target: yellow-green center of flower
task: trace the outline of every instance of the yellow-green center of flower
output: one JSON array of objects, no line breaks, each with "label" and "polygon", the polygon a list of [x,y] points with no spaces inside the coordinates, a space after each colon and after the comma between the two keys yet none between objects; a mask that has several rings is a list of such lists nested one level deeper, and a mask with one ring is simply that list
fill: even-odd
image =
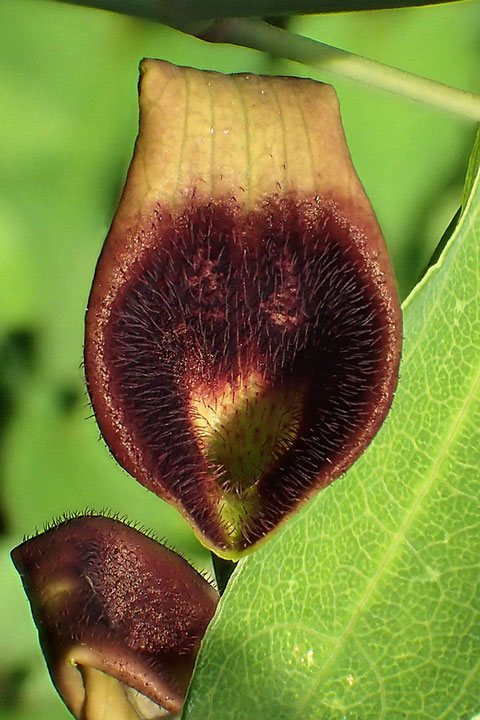
[{"label": "yellow-green center of flower", "polygon": [[197,388],[191,398],[190,409],[192,421],[200,448],[207,461],[209,470],[226,492],[242,493],[255,485],[291,448],[298,434],[302,418],[304,387],[284,385],[270,387],[258,373],[254,372],[234,385],[228,384],[222,387],[221,392],[213,392],[207,387]]}]

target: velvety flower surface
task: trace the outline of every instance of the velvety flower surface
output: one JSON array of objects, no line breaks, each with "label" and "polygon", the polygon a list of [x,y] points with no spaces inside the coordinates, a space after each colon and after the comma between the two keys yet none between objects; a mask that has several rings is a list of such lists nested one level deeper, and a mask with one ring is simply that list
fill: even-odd
[{"label": "velvety flower surface", "polygon": [[397,380],[401,338],[400,310],[391,265],[372,209],[352,165],[342,129],[337,99],[333,88],[310,80],[209,73],[150,60],[143,62],[140,89],[140,130],[122,198],[98,264],[87,311],[85,353],[87,384],[98,423],[114,456],[141,483],[182,510],[203,542],[221,556],[235,558],[257,544],[312,495],[344,472],[372,440],[389,409]]},{"label": "velvety flower surface", "polygon": [[51,678],[63,700],[75,717],[83,720],[153,718],[179,714],[201,639],[217,605],[218,593],[183,558],[140,532],[114,519],[100,516],[80,516],[63,522],[13,549],[12,558],[21,577],[28,597]]}]

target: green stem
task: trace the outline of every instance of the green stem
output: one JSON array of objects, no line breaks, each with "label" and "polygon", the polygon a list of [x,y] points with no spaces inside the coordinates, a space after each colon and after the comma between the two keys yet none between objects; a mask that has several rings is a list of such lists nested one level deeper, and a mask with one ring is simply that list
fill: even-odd
[{"label": "green stem", "polygon": [[213,567],[219,593],[222,596],[226,587],[230,577],[234,571],[236,566],[236,562],[218,557],[212,550],[211,554]]},{"label": "green stem", "polygon": [[476,95],[401,70],[282,29],[257,20],[237,18],[215,21],[202,36],[205,40],[245,46],[266,52],[280,58],[284,58],[316,67],[328,72],[338,75],[427,104],[436,108],[456,114],[473,121],[480,121],[480,97]]},{"label": "green stem", "polygon": [[[356,6],[353,0],[180,0],[176,2],[170,0],[58,0],[64,2],[93,7],[163,22],[211,42],[232,44],[249,47],[304,64],[418,101],[476,122],[480,121],[480,97],[476,95],[404,71],[282,29],[261,21],[249,18],[233,17],[212,21],[205,18],[219,17],[232,13],[263,15],[275,13],[351,10]],[[361,7],[389,7],[395,4],[393,0],[366,0]],[[414,0],[403,4],[430,4],[430,0]]]}]

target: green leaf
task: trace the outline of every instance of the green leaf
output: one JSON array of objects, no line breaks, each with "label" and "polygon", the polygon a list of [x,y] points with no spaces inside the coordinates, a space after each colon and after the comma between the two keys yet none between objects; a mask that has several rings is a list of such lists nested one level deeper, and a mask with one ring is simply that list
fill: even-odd
[{"label": "green leaf", "polygon": [[477,134],[467,170],[466,178],[462,202],[462,210],[465,210],[468,203],[477,174],[480,163],[480,129]]},{"label": "green leaf", "polygon": [[350,12],[375,9],[398,8],[456,2],[460,0],[191,0],[187,3],[170,2],[172,0],[157,0],[153,3],[149,0],[136,0],[132,3],[124,0],[61,0],[62,2],[98,8],[163,22],[173,26],[189,29],[193,21],[223,17],[241,17],[282,16],[300,14]]},{"label": "green leaf", "polygon": [[347,474],[323,492],[256,553],[239,564],[204,641],[184,711],[183,720],[249,720],[260,717],[264,720],[328,720],[353,719],[472,720],[480,711],[480,515],[479,511],[480,477],[480,184],[477,152],[474,183],[463,216],[438,263],[431,268],[404,305],[405,343],[400,383],[392,411],[373,444]]}]

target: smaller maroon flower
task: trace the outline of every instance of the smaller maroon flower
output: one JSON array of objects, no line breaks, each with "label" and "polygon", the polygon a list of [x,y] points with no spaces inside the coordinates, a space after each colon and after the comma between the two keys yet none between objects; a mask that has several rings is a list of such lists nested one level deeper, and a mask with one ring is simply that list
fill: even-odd
[{"label": "smaller maroon flower", "polygon": [[174,716],[180,713],[202,636],[215,611],[218,600],[217,592],[180,556],[134,529],[116,520],[100,516],[81,516],[63,522],[32,539],[26,541],[12,551],[12,559],[22,578],[52,680],[64,702],[76,718],[86,720],[101,718],[128,720]]}]

